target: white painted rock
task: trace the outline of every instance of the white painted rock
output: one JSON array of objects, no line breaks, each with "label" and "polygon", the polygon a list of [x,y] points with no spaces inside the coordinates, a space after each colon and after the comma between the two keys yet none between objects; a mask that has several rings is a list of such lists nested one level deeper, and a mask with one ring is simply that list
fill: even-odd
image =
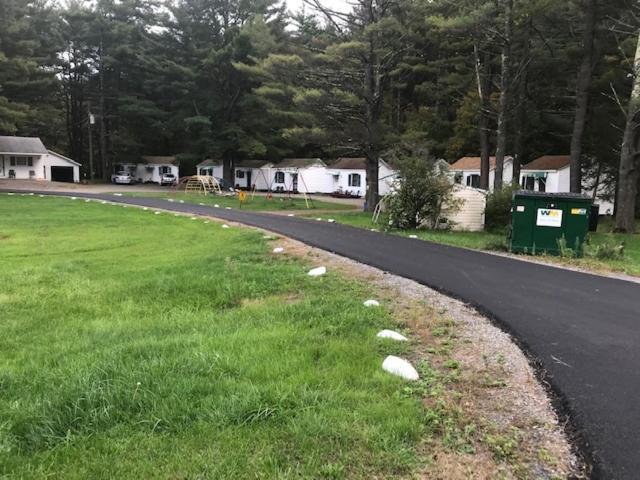
[{"label": "white painted rock", "polygon": [[72,195],[71,200],[77,200],[77,197],[73,196]]},{"label": "white painted rock", "polygon": [[231,227],[228,226],[230,225],[224,224],[222,226],[223,229],[227,229]]},{"label": "white painted rock", "polygon": [[195,217],[191,217],[191,220],[197,220],[197,218]]},{"label": "white painted rock", "polygon": [[42,198],[45,196],[41,194],[39,195],[37,196],[41,198]]},{"label": "white painted rock", "polygon": [[286,216],[290,217],[293,217],[295,215],[291,213]]},{"label": "white painted rock", "polygon": [[179,203],[183,203],[181,204],[185,203],[184,200],[179,200]]},{"label": "white painted rock", "polygon": [[384,361],[382,365],[383,370],[394,375],[398,376],[407,380],[414,381],[419,380],[419,374],[411,364],[407,361],[398,357],[394,356],[388,356]]},{"label": "white painted rock", "polygon": [[208,224],[211,222],[209,221],[205,221],[204,224]]},{"label": "white painted rock", "polygon": [[214,206],[215,208],[219,208],[219,204],[214,204]]},{"label": "white painted rock", "polygon": [[229,206],[225,207],[226,210],[231,210],[231,207],[227,207]]},{"label": "white painted rock", "polygon": [[160,215],[162,213],[158,211],[157,211],[153,213],[156,215]]},{"label": "white painted rock", "polygon": [[282,247],[277,247],[275,248],[274,248],[272,252],[278,254],[276,253],[280,253],[284,252],[284,248]]},{"label": "white painted rock", "polygon": [[200,206],[204,206],[206,204],[203,203],[199,203]]},{"label": "white painted rock", "polygon": [[380,304],[377,300],[369,299],[364,302],[363,305],[367,307],[376,307],[380,306]]},{"label": "white painted rock", "polygon": [[148,210],[148,207],[143,207],[143,210],[146,211]]},{"label": "white painted rock", "polygon": [[15,194],[11,192],[6,195],[12,196],[15,195]]},{"label": "white painted rock", "polygon": [[178,217],[180,215],[176,213],[175,215],[174,213],[174,217]]},{"label": "white painted rock", "polygon": [[322,221],[322,218],[318,218],[320,217],[316,218],[316,221]]},{"label": "white painted rock", "polygon": [[330,223],[334,223],[336,221],[333,219],[328,219],[329,224]]},{"label": "white painted rock", "polygon": [[107,204],[107,202],[105,201],[101,201],[101,204]]},{"label": "white painted rock", "polygon": [[394,340],[399,341],[407,341],[408,339],[403,335],[395,331],[386,329],[381,331],[377,334],[378,339],[379,338],[385,338]]},{"label": "white painted rock", "polygon": [[322,266],[324,267],[319,267],[312,269],[308,272],[308,275],[313,277],[320,276],[326,274],[326,267]]},{"label": "white painted rock", "polygon": [[86,198],[85,203],[88,203],[92,200],[87,199]]},{"label": "white painted rock", "polygon": [[121,197],[124,195],[121,193],[114,193],[113,195],[116,196]]},{"label": "white painted rock", "polygon": [[417,235],[409,235],[409,238],[413,239],[417,239],[418,238]]},{"label": "white painted rock", "polygon": [[174,199],[166,199],[170,202],[174,202]]}]

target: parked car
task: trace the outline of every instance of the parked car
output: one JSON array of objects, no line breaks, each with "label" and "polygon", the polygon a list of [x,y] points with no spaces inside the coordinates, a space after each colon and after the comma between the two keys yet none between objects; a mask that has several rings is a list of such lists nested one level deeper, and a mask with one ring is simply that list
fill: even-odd
[{"label": "parked car", "polygon": [[111,179],[112,183],[117,184],[131,184],[129,185],[136,183],[136,181],[134,177],[128,172],[121,171],[111,176]]},{"label": "parked car", "polygon": [[161,174],[160,183],[161,186],[172,185],[176,182],[176,177],[174,174],[170,173]]}]

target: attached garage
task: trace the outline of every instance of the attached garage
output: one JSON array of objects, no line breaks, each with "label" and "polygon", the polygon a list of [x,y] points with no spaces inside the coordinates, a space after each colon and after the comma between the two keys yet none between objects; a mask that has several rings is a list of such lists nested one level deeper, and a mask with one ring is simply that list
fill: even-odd
[{"label": "attached garage", "polygon": [[74,168],[70,166],[69,167],[65,166],[51,166],[51,181],[74,183]]}]

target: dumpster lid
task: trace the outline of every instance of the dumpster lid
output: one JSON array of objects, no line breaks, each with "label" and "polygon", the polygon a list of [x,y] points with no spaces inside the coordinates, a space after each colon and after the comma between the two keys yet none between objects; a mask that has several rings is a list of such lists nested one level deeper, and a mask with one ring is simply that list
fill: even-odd
[{"label": "dumpster lid", "polygon": [[591,197],[587,196],[588,195],[566,192],[558,192],[554,193],[548,192],[540,192],[525,190],[518,190],[513,193],[513,198],[531,197],[540,198],[545,198],[552,199],[556,198],[563,199],[587,200],[591,200]]}]

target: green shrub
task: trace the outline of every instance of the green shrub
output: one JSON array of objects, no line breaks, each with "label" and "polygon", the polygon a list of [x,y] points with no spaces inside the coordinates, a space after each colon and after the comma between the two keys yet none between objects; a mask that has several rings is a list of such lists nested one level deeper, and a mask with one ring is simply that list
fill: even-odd
[{"label": "green shrub", "polygon": [[388,200],[388,210],[390,227],[404,229],[414,229],[424,225],[435,229],[446,223],[442,213],[444,208],[449,212],[455,212],[460,203],[453,197],[454,186],[449,177],[448,170],[441,165],[431,157],[415,155],[411,152],[395,161],[398,172],[398,182],[395,193]]},{"label": "green shrub", "polygon": [[498,230],[503,231],[509,226],[513,192],[519,188],[518,186],[510,185],[499,190],[495,190],[488,195],[485,212],[485,229],[491,231]]}]

